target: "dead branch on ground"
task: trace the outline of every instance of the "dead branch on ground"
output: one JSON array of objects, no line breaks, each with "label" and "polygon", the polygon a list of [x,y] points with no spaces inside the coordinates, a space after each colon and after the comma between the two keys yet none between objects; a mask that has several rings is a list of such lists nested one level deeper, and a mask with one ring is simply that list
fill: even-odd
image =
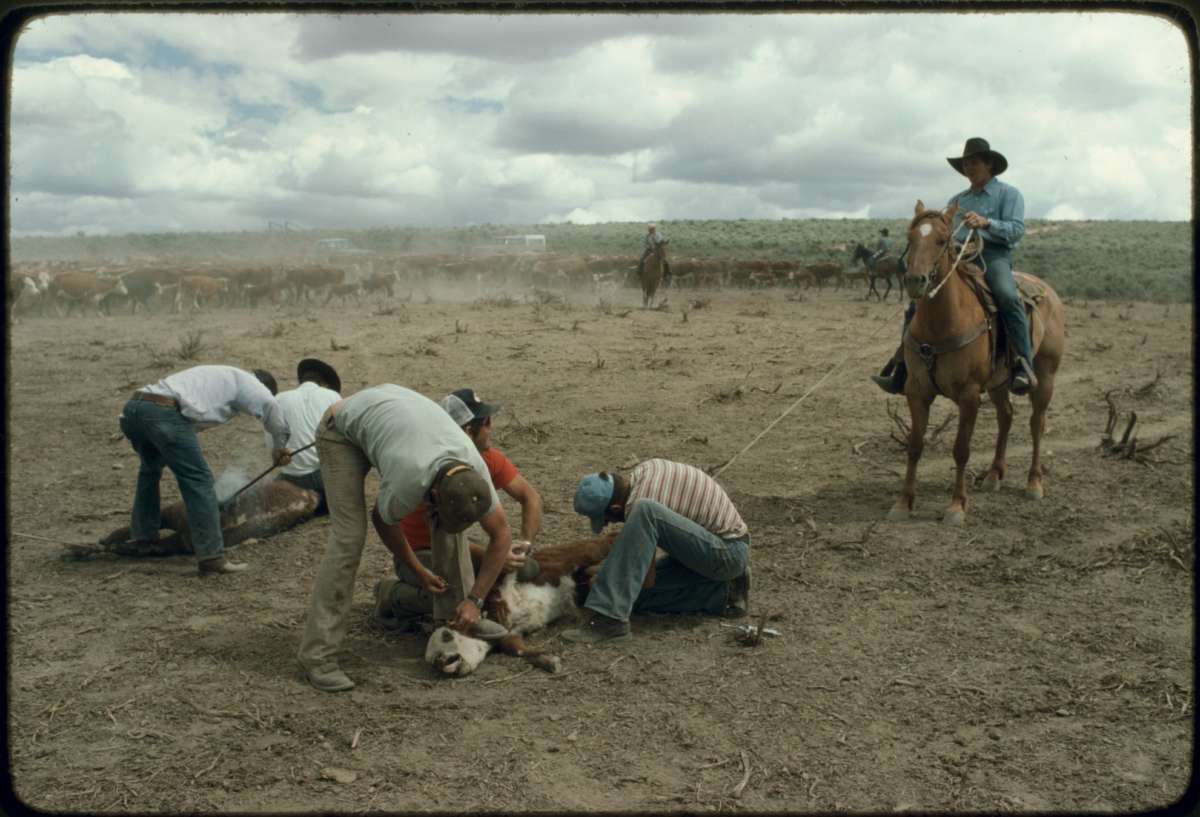
[{"label": "dead branch on ground", "polygon": [[[1148,466],[1161,461],[1146,457],[1147,453],[1178,435],[1172,434],[1166,435],[1153,442],[1146,445],[1139,444],[1135,430],[1138,420],[1136,411],[1131,411],[1123,433],[1118,442],[1113,435],[1119,421],[1120,414],[1112,395],[1115,390],[1111,390],[1103,395],[1108,406],[1108,416],[1100,444],[1104,456],[1108,456],[1135,461]],[[1155,381],[1142,388],[1152,387],[1157,381],[1157,376]]]}]

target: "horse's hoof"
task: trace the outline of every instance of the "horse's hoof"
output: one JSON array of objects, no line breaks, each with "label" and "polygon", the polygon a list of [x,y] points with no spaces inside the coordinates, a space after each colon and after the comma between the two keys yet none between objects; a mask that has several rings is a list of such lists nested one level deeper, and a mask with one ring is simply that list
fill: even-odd
[{"label": "horse's hoof", "polygon": [[1039,486],[1035,487],[1028,487],[1025,491],[1025,496],[1031,500],[1039,500],[1043,499],[1044,493],[1043,489]]},{"label": "horse's hoof", "polygon": [[965,511],[961,510],[957,510],[955,511],[948,511],[943,518],[943,524],[956,526],[965,524]]},{"label": "horse's hoof", "polygon": [[1001,489],[1002,478],[998,477],[993,474],[988,474],[984,479],[981,486],[984,491],[997,492]]},{"label": "horse's hoof", "polygon": [[886,517],[887,521],[904,521],[910,519],[911,515],[911,511],[902,507],[893,507],[888,513]]}]

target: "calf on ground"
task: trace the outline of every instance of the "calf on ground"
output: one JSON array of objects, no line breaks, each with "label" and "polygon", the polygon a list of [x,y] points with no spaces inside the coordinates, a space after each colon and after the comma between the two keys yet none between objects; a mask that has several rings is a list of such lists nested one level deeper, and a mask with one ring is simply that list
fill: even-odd
[{"label": "calf on ground", "polygon": [[[518,581],[515,573],[508,574],[494,585],[485,602],[484,608],[488,616],[508,629],[509,633],[494,643],[469,636],[445,626],[440,627],[432,633],[426,646],[425,661],[443,674],[462,677],[473,672],[493,648],[521,658],[533,665],[549,672],[558,672],[562,660],[526,646],[523,637],[574,611],[586,593],[595,568],[609,554],[616,532],[563,545],[541,548],[533,554],[540,568],[538,575],[530,582]],[[653,571],[646,581],[653,583]]]}]

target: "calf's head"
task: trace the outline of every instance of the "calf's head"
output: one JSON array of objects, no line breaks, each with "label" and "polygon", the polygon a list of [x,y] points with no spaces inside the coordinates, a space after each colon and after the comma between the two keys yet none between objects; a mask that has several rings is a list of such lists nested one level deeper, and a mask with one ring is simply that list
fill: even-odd
[{"label": "calf's head", "polygon": [[425,654],[426,662],[445,675],[461,677],[471,674],[485,658],[491,648],[491,644],[456,631],[446,626],[441,626],[430,635]]}]

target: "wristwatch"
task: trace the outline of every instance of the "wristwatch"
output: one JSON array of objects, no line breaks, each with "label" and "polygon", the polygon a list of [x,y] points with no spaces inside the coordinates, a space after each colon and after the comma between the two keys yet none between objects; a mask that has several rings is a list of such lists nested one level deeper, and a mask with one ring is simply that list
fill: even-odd
[{"label": "wristwatch", "polygon": [[477,596],[472,593],[467,593],[467,600],[473,604],[480,610],[482,610],[484,605],[484,599]]}]

